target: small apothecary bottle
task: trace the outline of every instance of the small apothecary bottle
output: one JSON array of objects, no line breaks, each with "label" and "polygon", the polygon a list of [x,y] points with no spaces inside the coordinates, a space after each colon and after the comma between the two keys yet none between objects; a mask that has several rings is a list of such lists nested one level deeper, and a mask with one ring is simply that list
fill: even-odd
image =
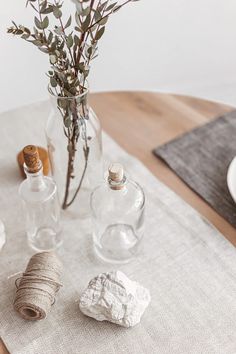
[{"label": "small apothecary bottle", "polygon": [[39,157],[37,148],[33,145],[28,145],[23,149],[24,161],[24,170],[27,178],[21,184],[19,188],[19,194],[23,201],[26,223],[26,228],[29,245],[36,251],[40,251],[53,250],[59,247],[62,243],[62,239],[60,221],[60,207],[58,198],[56,185],[52,178],[44,176],[42,170],[42,163]]},{"label": "small apothecary bottle", "polygon": [[91,195],[91,205],[93,225],[93,238],[95,251],[97,255],[105,261],[113,263],[125,263],[131,260],[137,254],[144,231],[144,212],[145,198],[143,190],[137,183],[127,178],[124,172],[122,165],[115,163],[110,166],[108,172],[108,176],[105,182],[96,188]]}]

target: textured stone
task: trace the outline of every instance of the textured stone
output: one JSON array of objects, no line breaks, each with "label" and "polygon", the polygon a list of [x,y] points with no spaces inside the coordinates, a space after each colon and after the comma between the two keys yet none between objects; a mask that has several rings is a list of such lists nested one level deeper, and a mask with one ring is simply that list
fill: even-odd
[{"label": "textured stone", "polygon": [[131,281],[125,274],[120,271],[112,271],[112,272],[100,274],[91,280],[80,298],[79,306],[81,311],[86,315],[94,318],[99,321],[103,321],[106,320],[125,327],[130,327],[139,323],[142,316],[151,299],[149,291],[135,281]]}]

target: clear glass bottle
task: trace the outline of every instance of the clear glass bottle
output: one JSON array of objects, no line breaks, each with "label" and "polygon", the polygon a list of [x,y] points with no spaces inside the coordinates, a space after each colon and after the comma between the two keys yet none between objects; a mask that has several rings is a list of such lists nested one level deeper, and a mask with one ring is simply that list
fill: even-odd
[{"label": "clear glass bottle", "polygon": [[60,221],[60,207],[58,198],[56,185],[52,178],[44,176],[42,170],[42,164],[39,158],[37,147],[30,145],[25,147],[23,151],[25,163],[24,166],[24,170],[27,178],[21,184],[19,188],[19,194],[23,201],[26,220],[26,228],[29,245],[36,251],[40,251],[53,250],[59,247],[62,243],[62,239]]},{"label": "clear glass bottle", "polygon": [[105,261],[116,263],[125,263],[131,260],[138,251],[144,231],[144,214],[145,198],[143,190],[138,184],[131,180],[126,178],[124,174],[122,165],[116,163],[109,166],[108,176],[105,182],[96,188],[91,195],[91,205],[93,225],[93,237],[95,252],[99,257]]}]

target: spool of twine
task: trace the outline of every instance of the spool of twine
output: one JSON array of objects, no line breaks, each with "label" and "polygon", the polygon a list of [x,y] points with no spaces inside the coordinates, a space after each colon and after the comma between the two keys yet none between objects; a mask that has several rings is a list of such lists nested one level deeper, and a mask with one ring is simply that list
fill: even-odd
[{"label": "spool of twine", "polygon": [[55,296],[62,285],[60,282],[60,277],[62,270],[62,264],[55,254],[51,252],[42,252],[34,255],[29,261],[26,269],[22,276],[16,280],[16,288],[17,288],[13,305],[15,310],[19,313],[20,316],[27,320],[40,320],[45,318],[50,311],[51,307],[55,302]]}]

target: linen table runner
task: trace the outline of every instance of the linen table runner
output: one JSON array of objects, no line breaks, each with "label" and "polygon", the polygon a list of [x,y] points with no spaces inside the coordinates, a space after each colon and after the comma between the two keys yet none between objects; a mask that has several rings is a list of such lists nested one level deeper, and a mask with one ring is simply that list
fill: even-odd
[{"label": "linen table runner", "polygon": [[[21,319],[11,306],[14,293],[14,278],[7,277],[24,269],[32,251],[27,247],[20,201],[17,195],[17,185],[20,181],[15,160],[16,151],[26,143],[43,144],[42,119],[48,106],[44,103],[29,106],[17,111],[6,113],[0,117],[5,131],[1,131],[0,148],[1,157],[0,184],[1,209],[0,216],[5,222],[8,238],[6,246],[0,254],[0,335],[12,354],[73,354],[153,354],[198,354],[203,353],[236,354],[236,252],[233,246],[213,227],[188,205],[160,182],[137,160],[129,155],[105,134],[103,141],[106,161],[120,161],[132,176],[144,187],[147,199],[146,218],[146,229],[142,252],[137,259],[126,265],[118,266],[132,279],[138,281],[150,290],[152,300],[139,325],[128,330],[106,322],[98,322],[85,316],[79,311],[78,298],[90,279],[100,272],[107,271],[118,267],[101,263],[94,256],[92,250],[91,227],[88,221],[72,220],[64,220],[64,245],[59,254],[64,264],[63,287],[58,294],[55,304],[45,320],[31,323]],[[23,123],[26,129],[19,129]]]},{"label": "linen table runner", "polygon": [[213,121],[193,130],[174,140],[164,145],[159,147],[154,151],[155,155],[161,158],[172,168],[175,173],[197,193],[222,216],[236,228],[236,206],[230,195],[227,185],[227,172],[230,162],[236,154],[236,111],[233,111]]}]

